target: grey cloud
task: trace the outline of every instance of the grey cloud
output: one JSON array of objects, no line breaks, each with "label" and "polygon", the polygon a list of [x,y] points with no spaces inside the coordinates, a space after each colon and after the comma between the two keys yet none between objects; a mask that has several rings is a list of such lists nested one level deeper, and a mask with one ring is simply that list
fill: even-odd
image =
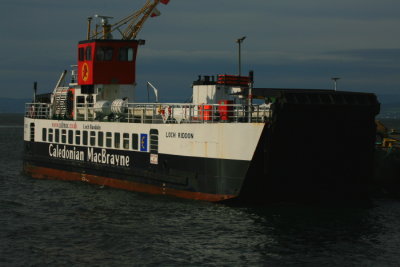
[{"label": "grey cloud", "polygon": [[389,62],[397,64],[400,62],[400,48],[377,48],[375,49],[356,49],[340,51],[335,51],[327,52],[326,54],[338,56],[345,56],[362,60],[366,61],[383,62]]},{"label": "grey cloud", "polygon": [[[229,0],[205,0],[201,1],[171,0],[169,5],[160,7],[162,15],[147,22],[139,37],[147,40],[147,44],[139,53],[137,70],[140,87],[147,79],[155,82],[171,96],[180,96],[190,92],[190,83],[200,74],[235,73],[236,69],[237,45],[234,40],[243,35],[249,36],[243,45],[243,70],[255,69],[258,86],[280,87],[329,88],[331,75],[343,75],[342,85],[353,90],[360,90],[396,92],[399,88],[399,57],[400,37],[398,30],[400,23],[400,2],[396,0],[328,0],[273,0],[269,1],[261,0],[235,1]],[[43,90],[50,90],[57,79],[60,71],[75,63],[77,42],[86,37],[86,18],[98,13],[116,17],[115,21],[127,15],[145,1],[107,0],[88,1],[20,0],[5,0],[0,3],[1,10],[7,10],[1,18],[0,33],[3,37],[0,43],[0,79],[2,85],[15,90],[2,90],[11,97],[25,97],[31,95],[31,82],[37,79]]]}]

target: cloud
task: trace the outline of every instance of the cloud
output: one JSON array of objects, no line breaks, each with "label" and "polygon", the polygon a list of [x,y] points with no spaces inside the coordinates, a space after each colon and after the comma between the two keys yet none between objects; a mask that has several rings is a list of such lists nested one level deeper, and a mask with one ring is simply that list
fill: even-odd
[{"label": "cloud", "polygon": [[400,48],[378,48],[374,49],[355,49],[339,51],[334,51],[328,52],[325,54],[337,57],[343,57],[361,61],[365,63],[369,63],[381,66],[394,66],[399,64],[400,60]]},{"label": "cloud", "polygon": [[[258,86],[267,87],[327,88],[331,85],[330,77],[335,74],[343,77],[340,84],[354,90],[362,90],[396,92],[399,88],[399,57],[400,37],[398,33],[400,0],[335,0],[304,0],[300,1],[286,0],[250,0],[246,1],[216,0],[191,1],[185,0],[173,0],[166,6],[160,6],[161,16],[147,21],[139,37],[147,41],[146,46],[140,48],[137,68],[140,87],[148,80],[155,82],[170,95],[185,95],[190,92],[190,83],[200,74],[237,73],[237,38],[246,34],[247,38],[243,44],[243,70],[255,69]],[[2,90],[11,97],[22,97],[31,96],[31,81],[38,80],[43,90],[52,89],[61,71],[76,63],[76,44],[86,36],[86,18],[97,13],[113,16],[118,20],[138,8],[146,0],[129,3],[124,0],[70,1],[66,2],[49,0],[2,0],[0,6],[4,11],[0,31],[2,38],[0,45],[0,80],[4,86],[14,90]]]}]

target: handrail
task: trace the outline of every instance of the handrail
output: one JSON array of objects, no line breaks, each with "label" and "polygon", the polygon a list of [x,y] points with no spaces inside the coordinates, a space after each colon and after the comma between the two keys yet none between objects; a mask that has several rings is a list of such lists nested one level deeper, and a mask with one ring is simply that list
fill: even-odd
[{"label": "handrail", "polygon": [[42,103],[29,103],[25,104],[25,117],[31,118],[44,119],[48,119],[52,116],[50,116],[51,112],[51,106],[50,104]]},{"label": "handrail", "polygon": [[[240,104],[203,104],[199,105],[188,103],[124,103],[118,110],[99,112],[93,103],[76,103],[74,120],[85,121],[114,121],[132,123],[150,123],[154,124],[169,123],[234,123],[257,122],[267,122],[271,117],[271,106],[266,104],[249,106]],[[54,119],[53,109],[51,104],[37,103],[27,103],[25,110],[25,116],[31,118],[50,119]]]}]

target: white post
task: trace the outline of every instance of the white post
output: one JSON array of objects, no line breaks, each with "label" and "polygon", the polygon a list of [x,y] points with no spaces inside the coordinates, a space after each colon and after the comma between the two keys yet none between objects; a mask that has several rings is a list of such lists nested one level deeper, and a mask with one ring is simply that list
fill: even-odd
[{"label": "white post", "polygon": [[337,77],[332,77],[334,78],[330,78],[334,81],[334,91],[337,91],[337,81],[341,78]]}]

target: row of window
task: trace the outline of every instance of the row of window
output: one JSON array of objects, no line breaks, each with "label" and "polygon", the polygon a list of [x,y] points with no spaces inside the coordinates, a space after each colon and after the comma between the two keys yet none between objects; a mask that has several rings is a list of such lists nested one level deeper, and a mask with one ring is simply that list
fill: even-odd
[{"label": "row of window", "polygon": [[[109,61],[113,60],[114,56],[115,50],[113,47],[97,47],[96,52],[96,60],[99,61]],[[134,55],[134,49],[130,47],[120,47],[118,50],[118,60],[121,61],[133,61]],[[89,46],[85,48],[82,48],[84,47],[79,48],[79,61],[91,61],[92,59],[92,48],[93,47]]]},{"label": "row of window", "polygon": [[52,142],[65,144],[78,145],[86,145],[103,147],[112,148],[121,148],[128,149],[139,150],[139,134],[120,133],[88,131],[59,129],[43,128],[42,131],[42,141],[47,142]]}]

